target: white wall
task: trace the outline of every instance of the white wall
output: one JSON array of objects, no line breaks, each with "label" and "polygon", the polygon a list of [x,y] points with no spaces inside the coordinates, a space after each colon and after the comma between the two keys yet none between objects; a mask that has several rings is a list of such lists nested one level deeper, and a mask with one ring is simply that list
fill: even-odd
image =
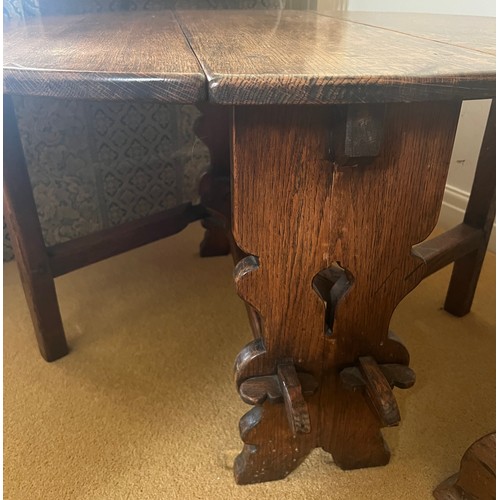
[{"label": "white wall", "polygon": [[447,14],[487,16],[495,17],[495,0],[397,0],[348,0],[348,11],[374,11],[397,12],[415,12],[424,13]]},{"label": "white wall", "polygon": [[[491,104],[491,100],[479,100],[477,101],[467,101],[463,102],[451,160],[449,173],[440,216],[439,225],[447,230],[462,221],[467,204],[474,176],[487,118]],[[494,225],[488,249],[495,252],[496,228]]]}]

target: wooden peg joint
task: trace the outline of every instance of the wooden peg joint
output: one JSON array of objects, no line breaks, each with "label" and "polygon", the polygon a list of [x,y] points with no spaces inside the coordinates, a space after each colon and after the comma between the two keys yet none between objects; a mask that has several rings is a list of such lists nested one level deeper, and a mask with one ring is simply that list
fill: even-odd
[{"label": "wooden peg joint", "polygon": [[293,363],[283,364],[278,366],[278,376],[284,401],[289,424],[294,437],[299,433],[306,434],[311,431],[310,421],[308,409],[302,393],[302,387]]},{"label": "wooden peg joint", "polygon": [[381,104],[352,104],[347,107],[345,118],[345,128],[340,134],[343,140],[337,138],[337,150],[335,156],[335,161],[338,166],[361,166],[369,164],[380,154],[384,136],[385,109],[385,105]]},{"label": "wooden peg joint", "polygon": [[394,397],[392,390],[394,386],[401,388],[408,388],[414,385],[415,381],[415,374],[409,367],[397,364],[388,364],[378,365],[376,361],[370,356],[359,357],[359,366],[346,368],[339,374],[345,386],[353,389],[360,388],[364,388],[367,397],[384,426],[394,426],[398,424],[400,420],[400,415],[397,403]]},{"label": "wooden peg joint", "polygon": [[242,400],[248,404],[259,405],[267,400],[271,403],[284,403],[287,416],[291,430],[294,436],[298,433],[309,433],[311,430],[309,414],[306,401],[303,396],[308,396],[313,394],[317,388],[318,384],[312,375],[301,372],[297,373],[295,367],[292,363],[285,363],[278,365],[277,375],[272,375],[257,377],[253,377],[246,380],[241,384],[239,390]]}]

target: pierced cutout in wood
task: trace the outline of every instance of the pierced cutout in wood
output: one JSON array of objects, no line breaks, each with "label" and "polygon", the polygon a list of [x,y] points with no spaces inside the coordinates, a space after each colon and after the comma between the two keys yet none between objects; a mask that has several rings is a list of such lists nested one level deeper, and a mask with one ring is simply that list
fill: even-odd
[{"label": "pierced cutout in wood", "polygon": [[332,334],[333,323],[335,319],[335,310],[339,302],[352,285],[354,279],[351,273],[345,269],[343,269],[338,261],[334,266],[330,267],[319,272],[313,279],[313,288],[318,295],[325,301],[325,332],[328,336]]}]

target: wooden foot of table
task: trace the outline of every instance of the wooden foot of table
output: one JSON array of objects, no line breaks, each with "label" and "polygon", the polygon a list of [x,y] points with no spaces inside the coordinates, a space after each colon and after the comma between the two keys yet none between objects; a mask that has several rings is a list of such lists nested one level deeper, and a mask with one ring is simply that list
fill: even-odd
[{"label": "wooden foot of table", "polygon": [[[235,463],[235,478],[240,485],[283,478],[299,465],[312,449],[319,446],[331,453],[336,463],[344,469],[384,465],[391,457],[379,428],[398,424],[401,417],[391,388],[412,386],[414,379],[407,350],[389,331],[389,323],[396,305],[418,284],[428,271],[425,261],[411,249],[428,236],[437,223],[460,106],[458,102],[351,107],[278,106],[265,108],[243,106],[234,108],[232,156],[233,168],[233,232],[236,243],[246,255],[236,266],[234,274],[238,294],[259,316],[254,340],[241,351],[235,363],[235,381],[242,400],[254,406],[239,422],[244,448]],[[367,126],[374,132],[366,136]]]}]

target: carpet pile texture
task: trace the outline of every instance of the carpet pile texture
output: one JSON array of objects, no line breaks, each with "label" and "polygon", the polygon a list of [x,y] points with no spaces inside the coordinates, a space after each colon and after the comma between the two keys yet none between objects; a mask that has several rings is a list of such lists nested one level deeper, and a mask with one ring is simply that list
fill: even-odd
[{"label": "carpet pile texture", "polygon": [[200,259],[196,250],[203,233],[196,224],[181,234],[82,269],[55,280],[71,354],[48,365],[38,353],[29,315],[14,262],[4,265],[4,498],[12,500],[211,499],[302,499],[383,500],[431,499],[433,487],[458,470],[460,459],[470,444],[495,428],[495,256],[487,255],[472,312],[464,318],[455,318],[442,309],[450,267],[428,278],[398,306],[390,326],[407,345],[418,381],[412,389],[396,392],[402,416],[401,426],[383,431],[393,456],[386,467],[344,472],[334,465],[328,453],[316,449],[296,471],[282,481],[239,487],[233,481],[232,462],[241,448],[237,421],[250,407],[241,402],[232,383],[232,362],[251,336],[244,305],[234,292],[232,281],[232,260],[228,257]]}]

